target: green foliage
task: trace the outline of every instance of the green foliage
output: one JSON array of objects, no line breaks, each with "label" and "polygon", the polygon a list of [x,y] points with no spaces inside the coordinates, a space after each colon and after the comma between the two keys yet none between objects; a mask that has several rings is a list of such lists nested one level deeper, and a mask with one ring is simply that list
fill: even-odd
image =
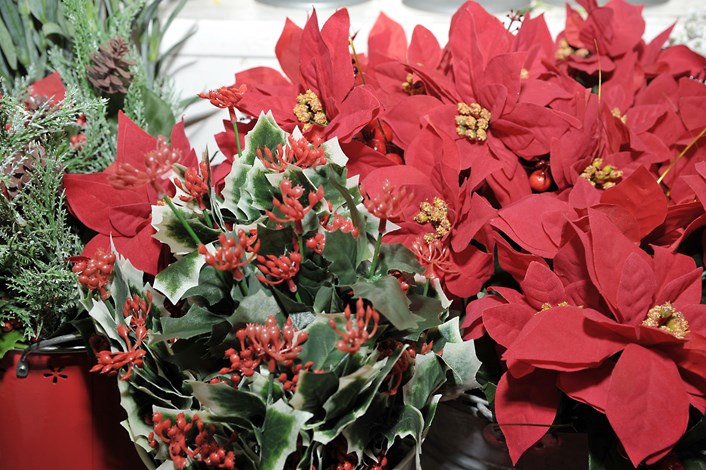
[{"label": "green foliage", "polygon": [[17,184],[10,179],[20,166],[30,167],[26,184],[14,195],[0,197],[0,298],[6,299],[0,306],[0,321],[16,319],[23,325],[25,338],[29,339],[54,332],[64,323],[74,318],[78,311],[78,294],[75,277],[66,261],[68,257],[80,252],[81,246],[77,234],[68,229],[70,222],[64,203],[62,188],[62,171],[74,153],[67,144],[69,132],[75,127],[76,111],[72,109],[72,94],[68,95],[65,107],[42,106],[32,113],[26,110],[16,98],[6,94],[0,101],[0,155],[4,156],[0,162],[0,186],[10,188]]},{"label": "green foliage", "polygon": [[[474,377],[479,365],[472,342],[461,340],[458,317],[449,321],[444,299],[421,274],[425,270],[402,244],[377,249],[379,221],[365,210],[357,186],[346,178],[345,160],[335,140],[325,143],[327,157],[337,160],[309,169],[291,164],[281,173],[267,168],[257,157],[255,149],[285,144],[287,135],[264,113],[246,139],[244,157],[237,160],[226,180],[223,200],[211,193],[203,210],[194,202],[173,198],[175,218],[164,205],[156,208],[154,220],[158,235],[179,258],[157,275],[153,286],[125,285],[125,262],[118,263],[109,301],[96,303],[90,313],[117,351],[132,351],[139,340],[137,327],[121,315],[123,301],[133,293],[143,298],[167,296],[174,309],[160,308],[155,300],[146,323],[151,326],[139,350],[145,351],[144,363],[135,367],[123,397],[126,409],[145,419],[163,406],[171,415],[198,416],[212,428],[217,440],[235,452],[238,468],[329,468],[343,451],[360,469],[377,461],[381,455],[403,455],[410,450],[419,450],[443,390],[462,390],[477,386]],[[289,211],[275,208],[274,201],[285,201],[282,177],[301,189],[299,219],[287,220]],[[333,214],[350,216],[357,233],[332,229]],[[190,226],[205,243],[214,261],[206,261],[185,229]],[[214,220],[224,220],[228,227],[206,231],[206,210]],[[157,462],[169,459],[162,441],[152,454]],[[295,274],[278,276],[276,267],[295,263]],[[305,242],[317,235],[326,243],[323,250]],[[146,441],[148,430],[131,434],[136,443]],[[126,342],[116,331],[128,324],[130,341]],[[310,199],[321,186],[324,199]],[[409,286],[403,290],[396,276],[402,276]],[[223,241],[216,233],[229,237],[233,243]],[[425,342],[434,339],[433,349]],[[201,465],[194,456],[193,467]]]}]

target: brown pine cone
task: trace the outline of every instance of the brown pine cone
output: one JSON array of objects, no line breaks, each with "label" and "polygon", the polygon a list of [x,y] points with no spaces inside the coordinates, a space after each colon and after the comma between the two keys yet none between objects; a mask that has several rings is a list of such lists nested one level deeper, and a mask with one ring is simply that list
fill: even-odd
[{"label": "brown pine cone", "polygon": [[128,51],[128,45],[121,37],[117,37],[100,46],[99,50],[92,53],[91,58],[93,65],[87,67],[88,78],[92,85],[109,95],[116,94],[126,94],[133,75],[129,69],[136,62],[124,58]]},{"label": "brown pine cone", "polygon": [[41,145],[31,145],[31,146],[19,151],[12,155],[0,164],[0,169],[5,177],[8,185],[2,185],[2,193],[9,199],[13,198],[32,180],[32,169],[37,163],[41,163],[46,157],[45,150]]}]

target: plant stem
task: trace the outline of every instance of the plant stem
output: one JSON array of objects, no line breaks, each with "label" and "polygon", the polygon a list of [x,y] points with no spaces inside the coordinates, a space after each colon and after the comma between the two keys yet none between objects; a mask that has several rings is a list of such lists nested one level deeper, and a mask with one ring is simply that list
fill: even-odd
[{"label": "plant stem", "polygon": [[233,128],[234,128],[236,144],[239,158],[242,157],[242,151],[239,136],[239,132],[237,126],[237,120],[234,119],[232,123],[233,123]]},{"label": "plant stem", "polygon": [[372,262],[369,273],[368,279],[371,279],[375,274],[377,268],[379,257],[379,253],[382,241],[383,233],[379,232],[376,242]]},{"label": "plant stem", "polygon": [[427,279],[424,287],[423,296],[427,297],[430,287],[431,280],[428,277]]},{"label": "plant stem", "polygon": [[272,372],[269,373],[268,382],[268,396],[267,401],[268,405],[272,404],[273,400],[272,393],[273,395],[274,373]]},{"label": "plant stem", "polygon": [[210,217],[207,209],[204,209],[203,212],[204,218],[208,227],[210,228],[214,228],[214,226],[213,222]]},{"label": "plant stem", "polygon": [[666,170],[661,174],[657,180],[658,183],[661,184],[664,178],[669,172],[671,170],[675,167],[677,163],[706,133],[706,126],[687,146],[670,164]]},{"label": "plant stem", "polygon": [[245,296],[248,296],[249,292],[249,291],[245,282],[241,279],[238,283],[240,289],[242,294]]},{"label": "plant stem", "polygon": [[164,196],[163,199],[169,207],[190,236],[197,246],[202,244],[198,237],[195,233],[191,227],[186,221],[182,215],[174,205],[169,196]]},{"label": "plant stem", "polygon": [[298,291],[296,291],[295,294],[295,299],[296,299],[298,303],[303,304],[304,302],[302,300]]}]

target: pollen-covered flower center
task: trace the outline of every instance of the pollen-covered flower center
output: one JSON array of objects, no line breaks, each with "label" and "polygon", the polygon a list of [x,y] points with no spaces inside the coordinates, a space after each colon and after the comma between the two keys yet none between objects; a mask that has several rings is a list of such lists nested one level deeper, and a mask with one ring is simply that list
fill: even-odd
[{"label": "pollen-covered flower center", "polygon": [[415,81],[414,75],[412,73],[408,73],[405,82],[402,83],[402,87],[403,91],[411,96],[425,94],[425,88],[424,84],[420,81]]},{"label": "pollen-covered flower center", "polygon": [[603,166],[603,162],[602,158],[595,158],[591,164],[584,169],[580,176],[588,181],[593,186],[602,189],[607,189],[617,184],[623,175],[622,171],[609,164]]},{"label": "pollen-covered flower center", "polygon": [[658,328],[682,340],[689,331],[689,327],[688,323],[681,312],[677,311],[668,301],[667,303],[653,307],[648,311],[647,318],[642,322],[642,326],[646,326]]},{"label": "pollen-covered flower center", "polygon": [[305,131],[312,127],[313,123],[323,126],[329,125],[329,121],[324,111],[322,104],[318,97],[313,91],[309,89],[304,93],[297,96],[297,104],[293,109],[293,111],[298,120],[303,124],[303,130]]},{"label": "pollen-covered flower center", "polygon": [[458,114],[455,116],[456,130],[458,135],[465,137],[471,141],[482,142],[487,139],[487,132],[491,118],[491,112],[477,103],[468,104],[463,102],[458,102],[457,109]]},{"label": "pollen-covered flower center", "polygon": [[451,232],[451,223],[448,217],[448,206],[441,198],[435,197],[432,203],[425,201],[420,204],[420,212],[415,216],[414,220],[421,224],[430,224],[434,227],[434,231],[423,235],[428,244],[437,239],[442,239]]}]

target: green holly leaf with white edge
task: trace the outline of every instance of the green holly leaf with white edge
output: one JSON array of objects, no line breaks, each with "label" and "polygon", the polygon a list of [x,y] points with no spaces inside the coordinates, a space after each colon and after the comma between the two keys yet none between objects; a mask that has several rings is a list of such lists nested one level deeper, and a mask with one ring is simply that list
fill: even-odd
[{"label": "green holly leaf with white edge", "polygon": [[242,156],[235,160],[230,173],[226,178],[223,193],[224,200],[223,207],[229,210],[239,219],[251,221],[259,217],[259,211],[270,207],[273,192],[266,178],[267,170],[256,156],[258,147],[263,152],[266,147],[274,152],[279,145],[285,145],[287,135],[276,123],[271,113],[261,113],[255,126],[245,137],[245,146]]},{"label": "green holly leaf with white edge", "polygon": [[175,338],[186,339],[203,334],[210,333],[214,325],[227,321],[223,316],[217,315],[202,307],[197,305],[192,305],[186,315],[179,317],[170,317],[166,316],[160,318],[162,335],[152,334],[152,341],[161,341]]},{"label": "green holly leaf with white edge", "polygon": [[459,317],[455,317],[438,327],[438,329],[442,336],[439,341],[435,342],[435,347],[443,347],[443,353],[441,358],[451,371],[453,375],[454,385],[458,391],[473,389],[481,386],[476,380],[476,375],[481,365],[481,363],[476,354],[473,340],[465,341],[461,338],[460,330]]},{"label": "green holly leaf with white edge", "polygon": [[261,440],[260,445],[262,450],[260,464],[260,470],[281,470],[290,454],[296,450],[299,431],[312,416],[309,412],[294,409],[281,400],[267,407],[265,419],[261,432]]},{"label": "green holly leaf with white edge", "polygon": [[205,263],[205,257],[195,251],[171,264],[156,276],[154,284],[154,288],[165,295],[172,304],[176,304],[185,292],[198,284],[200,271]]},{"label": "green holly leaf with white edge", "polygon": [[353,290],[355,298],[363,298],[372,302],[374,308],[379,312],[398,330],[402,331],[414,329],[417,325],[417,321],[422,319],[409,310],[409,300],[402,290],[399,282],[393,276],[384,276],[372,282],[360,282],[350,286]]},{"label": "green holly leaf with white edge", "polygon": [[240,418],[249,422],[260,420],[264,418],[266,414],[266,404],[258,395],[239,389],[235,389],[231,386],[223,383],[215,384],[211,384],[195,381],[189,381],[188,383],[191,387],[195,398],[219,421],[226,420],[232,418]]},{"label": "green holly leaf with white edge", "polygon": [[[420,410],[410,405],[405,406],[394,427],[387,431],[385,435],[389,446],[391,447],[397,437],[401,438],[412,437],[415,441],[417,458],[421,454],[422,434],[425,427],[424,419]],[[418,464],[416,468],[420,468]]]},{"label": "green holly leaf with white edge", "polygon": [[[172,253],[179,255],[190,253],[197,249],[197,244],[170,207],[165,205],[156,205],[152,207],[152,225],[156,231],[154,238],[169,246]],[[205,225],[201,219],[200,214],[176,207],[176,209],[187,224],[195,234],[200,241],[205,244],[216,240],[221,232],[213,229]]]},{"label": "green holly leaf with white edge", "polygon": [[314,440],[323,444],[327,444],[337,437],[345,428],[365,414],[379,390],[380,386],[404,351],[401,347],[392,355],[373,364],[363,365],[354,372],[340,379],[339,389],[325,402],[323,407],[326,412],[326,424],[314,432]]},{"label": "green holly leaf with white edge", "polygon": [[414,373],[410,379],[403,387],[404,403],[420,410],[427,406],[429,398],[446,382],[445,368],[435,353],[431,352],[425,354],[415,356]]},{"label": "green holly leaf with white edge", "polygon": [[128,381],[117,380],[117,384],[120,392],[120,404],[127,414],[127,418],[120,423],[127,431],[132,441],[136,444],[136,448],[143,449],[148,452],[154,451],[149,444],[148,435],[154,431],[153,427],[145,423],[141,416],[138,406],[134,399],[130,389],[132,385]]}]

